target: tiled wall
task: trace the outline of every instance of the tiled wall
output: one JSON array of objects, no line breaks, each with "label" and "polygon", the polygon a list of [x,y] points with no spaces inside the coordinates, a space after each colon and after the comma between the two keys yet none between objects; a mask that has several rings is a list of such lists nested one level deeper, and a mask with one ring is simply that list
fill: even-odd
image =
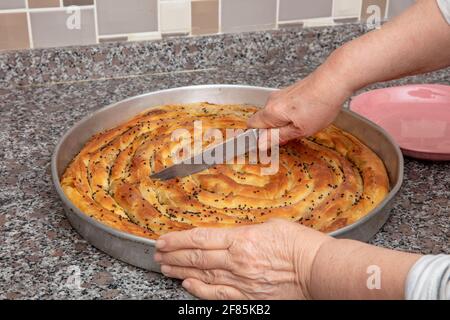
[{"label": "tiled wall", "polygon": [[380,15],[386,19],[394,17],[412,4],[415,0],[0,0],[0,50],[95,44],[100,42],[115,41],[127,41],[156,39],[167,36],[192,36],[208,34],[276,29],[285,26],[301,24],[305,26],[328,25],[356,21],[365,21],[372,13],[373,5],[377,6]]}]

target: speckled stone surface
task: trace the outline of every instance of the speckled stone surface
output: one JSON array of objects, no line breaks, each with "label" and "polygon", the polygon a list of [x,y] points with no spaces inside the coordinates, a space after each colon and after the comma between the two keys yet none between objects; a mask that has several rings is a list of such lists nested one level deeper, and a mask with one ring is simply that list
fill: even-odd
[{"label": "speckled stone surface", "polygon": [[[23,299],[56,299],[60,298],[79,299],[184,299],[190,297],[181,287],[179,282],[165,278],[161,275],[136,268],[114,259],[94,248],[80,237],[69,224],[64,214],[61,203],[53,187],[50,174],[50,158],[56,144],[61,135],[81,118],[102,107],[131,96],[160,89],[198,84],[233,83],[274,87],[283,87],[310,73],[317,64],[311,63],[305,65],[302,59],[297,58],[296,62],[281,60],[268,65],[233,65],[201,71],[179,72],[126,77],[119,79],[102,80],[20,87],[5,86],[0,91],[0,196],[0,298]],[[371,242],[380,246],[422,253],[450,253],[450,162],[437,163],[406,159],[405,180],[402,190],[395,201],[390,219]],[[391,83],[450,83],[450,69]],[[315,58],[319,62],[325,51],[335,45],[313,42],[309,46],[320,51]],[[70,281],[74,271],[80,274],[80,287],[75,289],[76,282]]]},{"label": "speckled stone surface", "polygon": [[63,82],[93,79],[105,79],[154,74],[186,70],[193,70],[234,66],[264,66],[275,65],[282,61],[286,63],[294,63],[304,59],[305,64],[319,60],[332,49],[364,32],[364,26],[357,24],[332,27],[310,28],[305,29],[298,27],[286,29],[248,33],[228,34],[190,38],[172,38],[155,41],[99,44],[95,46],[40,49],[9,52],[0,54],[0,87],[22,86],[52,82]]}]

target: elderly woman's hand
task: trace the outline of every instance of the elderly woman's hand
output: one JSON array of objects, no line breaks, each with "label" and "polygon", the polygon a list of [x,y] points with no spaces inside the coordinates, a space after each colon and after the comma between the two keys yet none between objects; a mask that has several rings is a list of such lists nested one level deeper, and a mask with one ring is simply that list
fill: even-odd
[{"label": "elderly woman's hand", "polygon": [[333,58],[330,58],[326,63],[320,67],[313,73],[304,79],[291,86],[275,92],[270,95],[265,107],[250,118],[248,122],[248,127],[261,128],[279,128],[279,136],[281,144],[293,139],[311,135],[319,131],[329,125],[335,118],[339,112],[343,103],[349,98],[353,91],[351,86],[348,82],[343,80],[335,70]]},{"label": "elderly woman's hand", "polygon": [[323,243],[333,239],[329,236],[292,222],[276,219],[263,224],[226,229],[198,228],[186,231],[169,233],[159,238],[156,244],[158,251],[155,255],[155,260],[161,264],[161,272],[167,276],[184,280],[183,285],[188,291],[198,297],[206,299],[305,299],[310,298],[309,285],[311,274],[311,268],[316,254]]}]

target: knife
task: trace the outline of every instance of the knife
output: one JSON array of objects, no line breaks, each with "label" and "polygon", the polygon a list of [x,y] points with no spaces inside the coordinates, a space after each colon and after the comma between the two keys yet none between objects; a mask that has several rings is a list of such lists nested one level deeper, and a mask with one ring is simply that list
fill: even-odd
[{"label": "knife", "polygon": [[249,129],[219,144],[207,148],[200,153],[185,159],[180,162],[151,175],[149,178],[159,180],[166,180],[178,177],[184,177],[207,169],[217,164],[223,164],[228,163],[236,157],[244,155],[247,153],[257,150],[258,146],[259,129]]}]

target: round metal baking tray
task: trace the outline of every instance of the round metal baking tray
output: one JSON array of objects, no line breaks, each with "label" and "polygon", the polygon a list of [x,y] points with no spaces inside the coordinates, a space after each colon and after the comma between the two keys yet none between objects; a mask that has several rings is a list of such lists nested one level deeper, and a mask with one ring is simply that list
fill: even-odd
[{"label": "round metal baking tray", "polygon": [[[257,106],[263,106],[271,92],[277,89],[235,85],[203,85],[177,88],[153,92],[130,98],[103,108],[85,118],[73,126],[59,141],[52,157],[52,176],[57,192],[62,200],[66,214],[71,224],[86,240],[99,249],[120,260],[145,269],[159,272],[159,265],[153,261],[154,245],[155,241],[140,237],[111,228],[86,215],[73,205],[63,192],[60,183],[60,177],[69,163],[81,149],[90,137],[96,133],[116,126],[142,111],[152,107],[169,104],[200,102],[205,101],[218,104],[249,104]],[[377,207],[364,217],[353,224],[333,232],[329,235],[340,238],[348,238],[367,241],[379,230],[388,218],[392,201],[401,187],[403,176],[403,158],[399,148],[383,129],[366,119],[350,111],[342,109],[334,123],[339,127],[349,132],[357,137],[373,150],[384,161],[390,180],[390,191],[388,195]]]}]

